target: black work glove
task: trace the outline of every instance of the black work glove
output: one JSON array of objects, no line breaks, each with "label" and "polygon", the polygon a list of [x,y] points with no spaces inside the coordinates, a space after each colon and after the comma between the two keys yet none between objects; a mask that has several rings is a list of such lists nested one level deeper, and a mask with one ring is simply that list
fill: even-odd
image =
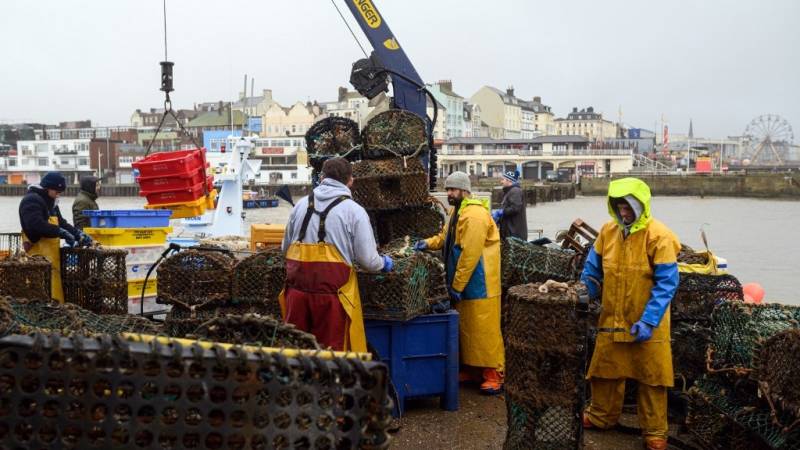
[{"label": "black work glove", "polygon": [[65,240],[65,241],[69,247],[74,247],[76,242],[74,235],[67,230],[63,228],[59,228],[59,230],[58,234],[60,238]]}]

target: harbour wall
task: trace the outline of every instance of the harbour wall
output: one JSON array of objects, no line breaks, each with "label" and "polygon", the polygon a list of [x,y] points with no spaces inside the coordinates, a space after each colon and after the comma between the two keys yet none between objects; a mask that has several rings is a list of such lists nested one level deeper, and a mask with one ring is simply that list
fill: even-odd
[{"label": "harbour wall", "polygon": [[[722,175],[662,175],[650,176],[644,175],[636,176],[648,184],[653,195],[664,196],[713,196],[736,197],[800,199],[800,173],[775,173],[773,174]],[[610,180],[625,176],[618,176],[611,178],[583,178],[580,182],[580,192],[584,195],[606,195]]]}]

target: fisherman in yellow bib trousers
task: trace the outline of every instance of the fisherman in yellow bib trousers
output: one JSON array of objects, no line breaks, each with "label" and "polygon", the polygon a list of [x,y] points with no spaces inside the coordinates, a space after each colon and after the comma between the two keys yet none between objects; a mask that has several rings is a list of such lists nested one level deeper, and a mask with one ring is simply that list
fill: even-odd
[{"label": "fisherman in yellow bib trousers", "polygon": [[59,172],[50,172],[43,177],[39,185],[31,185],[20,203],[19,214],[24,248],[27,254],[44,256],[51,264],[51,297],[61,302],[64,301],[60,269],[60,240],[64,239],[69,246],[73,246],[78,242],[88,244],[92,241],[88,236],[76,229],[62,217],[56,201],[66,188],[66,180]]},{"label": "fisherman in yellow bib trousers", "polygon": [[463,172],[454,172],[447,177],[445,184],[449,204],[453,206],[446,224],[439,234],[416,243],[415,250],[443,250],[446,272],[446,279],[451,301],[459,314],[460,359],[464,366],[462,374],[464,379],[468,379],[471,368],[481,368],[482,374],[481,394],[498,395],[503,389],[504,349],[500,325],[500,237],[498,229],[490,214],[488,201],[483,201],[472,197],[469,176]]},{"label": "fisherman in yellow bib trousers", "polygon": [[671,350],[669,305],[677,289],[679,278],[677,260],[680,244],[676,236],[662,223],[652,218],[650,208],[650,188],[637,178],[623,178],[609,183],[608,208],[612,220],[603,226],[588,256],[581,279],[587,286],[592,297],[599,295],[598,286],[591,279],[597,280],[602,287],[602,305],[595,348],[587,376],[591,384],[591,403],[583,416],[584,427],[606,429],[616,425],[622,410],[626,378],[638,381],[638,414],[647,450],[667,449],[667,388],[674,384]]}]

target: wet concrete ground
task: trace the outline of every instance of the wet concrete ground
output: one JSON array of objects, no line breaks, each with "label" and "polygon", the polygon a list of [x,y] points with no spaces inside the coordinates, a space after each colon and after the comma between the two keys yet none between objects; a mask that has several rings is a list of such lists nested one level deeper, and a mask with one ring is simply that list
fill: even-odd
[{"label": "wet concrete ground", "polygon": [[[458,411],[452,412],[440,410],[438,398],[414,399],[407,401],[405,416],[394,421],[393,426],[398,428],[393,434],[392,448],[401,449],[448,449],[461,450],[502,449],[506,431],[506,407],[503,396],[488,397],[481,395],[476,387],[464,386],[460,389],[460,407]],[[584,437],[584,449],[589,450],[640,450],[644,447],[640,437],[612,430],[610,431],[587,431]],[[636,426],[636,417],[631,415],[623,415],[622,424],[629,426]]]}]

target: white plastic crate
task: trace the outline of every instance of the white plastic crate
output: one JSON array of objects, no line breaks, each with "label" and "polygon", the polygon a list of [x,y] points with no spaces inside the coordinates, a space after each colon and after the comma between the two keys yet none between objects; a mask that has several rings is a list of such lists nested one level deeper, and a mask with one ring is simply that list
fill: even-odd
[{"label": "white plastic crate", "polygon": [[158,246],[138,246],[124,247],[128,252],[126,259],[126,263],[131,264],[155,263],[161,255],[165,249],[165,246]]},{"label": "white plastic crate", "polygon": [[[156,303],[156,295],[149,296],[144,296],[144,312],[167,310],[171,309],[172,305],[164,305]],[[141,298],[135,297],[128,297],[128,314],[141,314]]]},{"label": "white plastic crate", "polygon": [[[138,263],[136,262],[126,262],[127,276],[127,281],[134,280],[144,279],[151,267],[155,264],[155,259],[154,261]],[[156,278],[156,271],[154,270],[150,276],[151,280]]]}]

